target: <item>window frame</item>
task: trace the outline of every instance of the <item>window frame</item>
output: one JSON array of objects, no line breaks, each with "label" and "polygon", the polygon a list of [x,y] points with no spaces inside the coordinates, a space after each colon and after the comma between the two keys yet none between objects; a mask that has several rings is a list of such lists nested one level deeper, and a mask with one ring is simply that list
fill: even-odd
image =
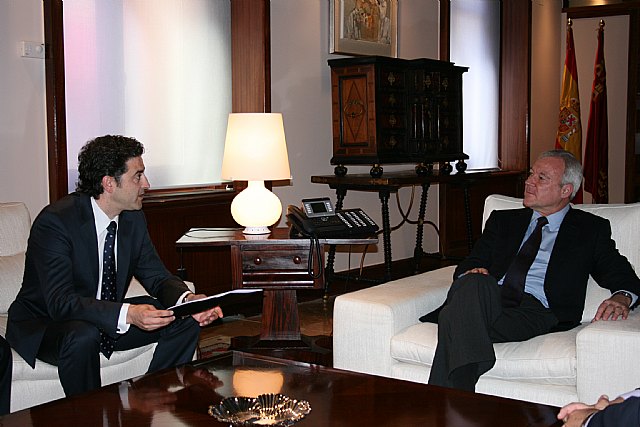
[{"label": "window frame", "polygon": [[[269,0],[229,0],[231,4],[232,76],[232,112],[270,112],[271,106],[270,79],[270,27]],[[50,203],[68,195],[68,180],[65,84],[63,11],[63,0],[43,0],[45,44],[46,53],[45,64],[47,135],[49,191]],[[214,197],[220,195],[229,196],[226,183],[168,189],[150,190],[148,194],[151,198],[176,198],[208,195]],[[233,182],[233,194],[244,188],[243,183]]]}]

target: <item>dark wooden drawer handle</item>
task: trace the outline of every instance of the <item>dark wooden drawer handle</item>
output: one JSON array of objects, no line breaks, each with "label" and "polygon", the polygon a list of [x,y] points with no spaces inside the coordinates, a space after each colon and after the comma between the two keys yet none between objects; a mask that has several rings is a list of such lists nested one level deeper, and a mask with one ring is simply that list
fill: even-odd
[{"label": "dark wooden drawer handle", "polygon": [[294,256],[293,258],[293,262],[296,264],[300,264],[302,261],[300,257],[301,256]]},{"label": "dark wooden drawer handle", "polygon": [[254,258],[254,264],[258,265],[262,264],[263,261],[262,258],[261,258],[257,256],[257,257]]}]

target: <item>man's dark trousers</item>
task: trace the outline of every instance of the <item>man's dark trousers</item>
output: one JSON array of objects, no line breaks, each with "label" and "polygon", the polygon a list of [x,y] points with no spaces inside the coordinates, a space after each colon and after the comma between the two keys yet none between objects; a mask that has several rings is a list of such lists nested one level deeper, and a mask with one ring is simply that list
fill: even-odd
[{"label": "man's dark trousers", "polygon": [[10,410],[11,383],[12,379],[12,354],[10,346],[4,338],[0,336],[0,415],[8,414]]},{"label": "man's dark trousers", "polygon": [[[57,366],[60,379],[66,396],[75,395],[101,387],[100,370],[100,332],[94,325],[83,321],[69,321],[51,324],[47,329],[38,353],[38,359]],[[144,331],[134,326],[116,340],[115,351],[127,350],[144,346],[154,342],[158,343],[147,373],[187,363],[192,360],[197,345],[200,328],[197,322],[190,317],[177,319],[166,327],[152,331]],[[144,303],[153,305],[160,309],[164,309],[155,298],[143,296],[126,300],[125,302],[140,304]]]},{"label": "man's dark trousers", "polygon": [[516,341],[523,341],[548,332],[558,323],[556,316],[531,295],[526,293],[519,307],[511,308],[503,308],[501,298],[500,287],[494,277],[482,274],[466,274],[455,280],[449,291],[445,305],[441,309],[438,319],[438,342],[430,374],[429,384],[473,391],[480,376],[492,368],[495,363],[494,343]]}]

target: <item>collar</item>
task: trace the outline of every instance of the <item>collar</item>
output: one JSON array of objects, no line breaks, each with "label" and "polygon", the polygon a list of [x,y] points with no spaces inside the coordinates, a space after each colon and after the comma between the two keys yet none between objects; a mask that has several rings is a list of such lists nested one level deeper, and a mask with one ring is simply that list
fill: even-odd
[{"label": "collar", "polygon": [[[571,208],[568,203],[564,208],[559,211],[547,216],[548,222],[549,231],[553,231],[554,232],[558,231],[566,215]],[[542,216],[539,212],[535,211],[534,210],[530,224],[531,223],[535,222],[538,218]]]},{"label": "collar", "polygon": [[99,236],[104,230],[106,230],[111,221],[115,221],[117,225],[119,220],[119,215],[112,219],[110,219],[102,210],[97,203],[95,197],[90,197],[96,230],[96,234]]}]

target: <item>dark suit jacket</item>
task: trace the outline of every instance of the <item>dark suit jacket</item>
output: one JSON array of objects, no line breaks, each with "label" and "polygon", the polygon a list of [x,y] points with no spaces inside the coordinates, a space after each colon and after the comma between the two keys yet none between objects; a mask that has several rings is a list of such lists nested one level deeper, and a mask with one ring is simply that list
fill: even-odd
[{"label": "dark suit jacket", "polygon": [[[603,218],[581,210],[571,208],[566,215],[558,233],[552,252],[546,274],[544,286],[550,308],[558,318],[562,330],[579,324],[583,312],[588,278],[590,274],[599,285],[614,292],[618,290],[627,290],[640,296],[640,281],[626,258],[619,253],[611,236],[611,229],[609,221]],[[459,264],[454,273],[454,278],[475,267],[485,267],[497,281],[503,277],[519,248],[532,216],[532,210],[527,208],[522,209],[494,211],[488,219],[483,233],[468,257]]]},{"label": "dark suit jacket", "polygon": [[119,313],[129,284],[134,275],[151,295],[157,298],[166,307],[175,304],[180,295],[189,289],[182,281],[168,272],[159,257],[150,239],[143,211],[124,211],[120,214],[117,235],[117,302],[102,301],[96,298],[99,272],[98,259],[98,246],[93,213],[89,196],[79,193],[73,193],[46,207],[38,216],[32,226],[27,248],[23,283],[15,301],[10,305],[6,337],[10,344],[31,366],[35,366],[35,359],[47,325],[55,321],[82,320],[93,324],[115,337]]},{"label": "dark suit jacket", "polygon": [[617,427],[626,426],[624,427],[640,426],[640,397],[628,397],[625,401],[615,405],[611,405],[593,415],[588,424],[589,427]]}]

